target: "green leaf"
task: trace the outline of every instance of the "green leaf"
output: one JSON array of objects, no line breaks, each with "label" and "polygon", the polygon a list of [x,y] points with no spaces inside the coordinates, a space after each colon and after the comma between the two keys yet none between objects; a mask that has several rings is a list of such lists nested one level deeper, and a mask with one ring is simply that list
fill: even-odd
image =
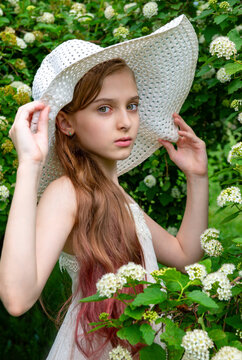
[{"label": "green leaf", "polygon": [[226,223],[232,220],[237,217],[240,213],[240,211],[238,211],[224,218],[220,223],[221,225]]},{"label": "green leaf", "polygon": [[214,18],[214,22],[217,24],[219,24],[228,18],[228,15],[227,14],[223,14],[221,15],[215,16]]},{"label": "green leaf", "polygon": [[217,309],[219,308],[215,301],[212,299],[205,293],[199,290],[195,290],[189,293],[186,293],[187,298],[191,300],[208,308]]},{"label": "green leaf", "polygon": [[145,323],[141,325],[140,329],[142,333],[143,338],[145,341],[147,345],[151,345],[155,337],[155,333],[156,333],[154,329],[149,324]]},{"label": "green leaf", "polygon": [[242,87],[242,84],[241,79],[237,79],[233,81],[232,81],[228,87],[228,94],[231,94],[236,91]]},{"label": "green leaf", "polygon": [[232,242],[240,244],[242,244],[242,237],[238,237],[234,239],[233,238]]},{"label": "green leaf", "polygon": [[210,273],[211,272],[211,268],[212,262],[211,264],[211,259],[206,259],[204,260],[199,262],[199,264],[201,264],[205,266],[207,273]]},{"label": "green leaf", "polygon": [[132,303],[132,305],[137,306],[144,305],[157,304],[162,302],[167,299],[167,294],[163,291],[160,290],[160,288],[155,287],[149,287],[145,289],[144,288],[144,293],[141,293],[137,295],[135,299]]},{"label": "green leaf", "polygon": [[201,19],[208,16],[209,15],[213,13],[213,10],[211,9],[207,9],[205,10],[198,16],[193,19],[194,20]]},{"label": "green leaf", "polygon": [[227,63],[227,65],[226,63],[224,67],[226,71],[226,72],[228,75],[232,75],[242,70],[242,64],[236,63]]},{"label": "green leaf", "polygon": [[137,320],[141,319],[143,314],[147,307],[145,306],[140,307],[136,307],[132,309],[132,307],[128,306],[125,309],[124,314],[129,316]]},{"label": "green leaf", "polygon": [[165,332],[163,332],[160,336],[161,340],[164,340],[168,345],[173,347],[176,349],[180,349],[180,345],[183,337],[185,334],[185,332],[176,325],[173,321],[168,318],[163,318],[165,319],[161,319],[164,324],[165,322]]},{"label": "green leaf", "polygon": [[233,287],[231,291],[232,291],[232,296],[236,296],[242,293],[242,285],[237,285]]},{"label": "green leaf", "polygon": [[226,334],[220,329],[212,329],[212,330],[208,332],[209,337],[213,340],[218,348],[222,346],[224,346],[228,345],[228,338]]},{"label": "green leaf", "polygon": [[92,302],[101,301],[107,299],[107,297],[101,297],[98,293],[96,294],[95,294],[91,296],[84,298],[80,299],[79,302]]},{"label": "green leaf", "polygon": [[230,344],[231,347],[234,347],[240,350],[241,352],[242,350],[242,345],[240,341],[236,340],[234,342],[233,340]]},{"label": "green leaf", "polygon": [[142,335],[140,331],[139,326],[138,324],[134,324],[128,327],[125,327],[121,329],[117,332],[118,337],[121,339],[128,340],[131,345],[134,345],[140,342],[142,342]]},{"label": "green leaf", "polygon": [[140,360],[166,360],[166,352],[162,347],[155,343],[150,346],[145,347],[140,350],[139,352],[140,356]]},{"label": "green leaf", "polygon": [[162,274],[162,279],[166,281],[166,282],[170,281],[174,281],[174,280],[176,281],[181,279],[181,272],[178,271],[174,268],[168,268],[164,274],[163,276]]},{"label": "green leaf", "polygon": [[0,27],[4,26],[5,25],[10,23],[9,19],[5,17],[1,17],[0,20]]},{"label": "green leaf", "polygon": [[236,46],[236,49],[239,51],[242,45],[242,40],[237,30],[236,29],[232,29],[227,35],[228,36],[230,40],[234,42]]},{"label": "green leaf", "polygon": [[241,330],[242,328],[242,320],[241,320],[239,315],[235,315],[231,317],[227,317],[225,320],[226,323],[236,329],[237,329]]}]

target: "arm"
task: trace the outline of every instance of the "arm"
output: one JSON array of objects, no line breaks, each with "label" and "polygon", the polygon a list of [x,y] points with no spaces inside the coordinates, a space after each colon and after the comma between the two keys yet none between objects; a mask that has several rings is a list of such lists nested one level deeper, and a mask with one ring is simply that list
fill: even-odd
[{"label": "arm", "polygon": [[152,235],[154,246],[158,261],[169,266],[174,266],[183,271],[185,265],[199,261],[203,254],[200,244],[200,235],[208,227],[208,187],[207,164],[207,158],[206,154],[205,143],[197,137],[193,131],[184,121],[181,117],[175,114],[174,119],[175,123],[180,127],[179,133],[180,137],[177,143],[177,151],[169,141],[159,140],[162,145],[166,148],[171,159],[186,175],[187,181],[187,197],[185,213],[179,230],[176,237],[171,235],[145,214],[146,220]]}]

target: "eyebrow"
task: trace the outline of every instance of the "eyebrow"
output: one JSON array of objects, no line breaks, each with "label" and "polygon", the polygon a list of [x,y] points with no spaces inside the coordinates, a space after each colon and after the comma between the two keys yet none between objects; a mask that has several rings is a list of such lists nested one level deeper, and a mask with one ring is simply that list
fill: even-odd
[{"label": "eyebrow", "polygon": [[[91,103],[101,102],[99,101],[106,102],[111,102],[116,103],[117,101],[116,99],[110,98],[100,98],[95,100]],[[139,100],[140,99],[139,96],[134,96],[130,98],[129,97],[128,102],[131,101]]]}]

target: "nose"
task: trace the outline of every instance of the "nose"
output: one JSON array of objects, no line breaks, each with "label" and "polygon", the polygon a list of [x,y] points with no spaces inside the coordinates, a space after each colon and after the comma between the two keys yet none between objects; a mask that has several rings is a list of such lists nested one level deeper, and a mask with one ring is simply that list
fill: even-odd
[{"label": "nose", "polygon": [[130,129],[131,125],[131,115],[128,111],[127,109],[120,109],[120,110],[117,115],[117,127],[119,130],[123,130],[126,131]]}]

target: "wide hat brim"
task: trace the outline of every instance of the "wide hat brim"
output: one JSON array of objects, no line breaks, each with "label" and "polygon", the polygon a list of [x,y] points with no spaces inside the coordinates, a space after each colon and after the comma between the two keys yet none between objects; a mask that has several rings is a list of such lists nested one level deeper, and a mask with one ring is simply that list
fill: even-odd
[{"label": "wide hat brim", "polygon": [[[185,15],[181,15],[149,35],[119,43],[106,48],[89,43],[90,46],[87,55],[83,54],[84,41],[75,39],[64,42],[51,52],[43,61],[35,76],[32,89],[34,100],[40,100],[50,106],[48,134],[49,144],[49,149],[45,164],[43,168],[38,190],[38,199],[49,183],[64,174],[59,160],[54,150],[55,134],[55,119],[60,109],[72,100],[74,88],[79,79],[94,66],[104,61],[119,57],[125,60],[129,67],[134,71],[140,100],[139,112],[140,118],[140,125],[137,137],[131,153],[127,159],[118,161],[118,175],[122,175],[141,163],[160,147],[158,137],[174,142],[178,141],[178,131],[171,116],[175,112],[179,112],[188,94],[192,84],[196,67],[198,54],[198,43],[196,34],[191,24]],[[71,50],[74,55],[69,57],[63,53],[70,54]],[[81,48],[80,55],[77,48]]]}]

